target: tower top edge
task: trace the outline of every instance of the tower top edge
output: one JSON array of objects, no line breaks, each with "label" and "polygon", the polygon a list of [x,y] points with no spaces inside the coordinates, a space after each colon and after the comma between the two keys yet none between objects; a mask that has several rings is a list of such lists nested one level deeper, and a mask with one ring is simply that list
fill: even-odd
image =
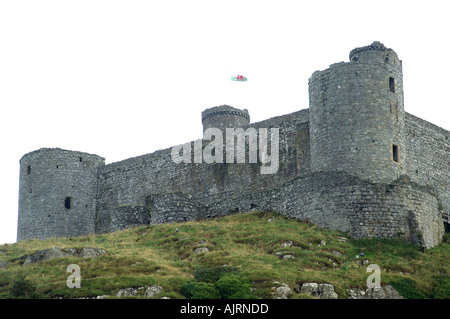
[{"label": "tower top edge", "polygon": [[29,156],[39,153],[56,153],[65,154],[63,153],[69,154],[73,156],[76,155],[76,156],[96,158],[104,162],[105,158],[98,155],[85,152],[69,150],[58,148],[49,148],[43,147],[45,148],[40,148],[36,150],[27,153],[22,156],[19,161],[21,162],[23,159]]},{"label": "tower top edge", "polygon": [[218,106],[206,109],[202,112],[202,122],[207,118],[218,115],[231,115],[240,116],[245,118],[249,121],[250,121],[250,117],[249,113],[247,109],[240,109],[236,108],[226,105],[222,105]]},{"label": "tower top edge", "polygon": [[397,56],[396,52],[392,49],[391,48],[387,48],[384,44],[378,41],[375,41],[371,44],[366,46],[360,47],[358,47],[350,51],[349,56],[350,61],[353,61],[355,57],[356,56],[362,53],[369,51],[379,51],[385,53],[392,53],[396,55]]}]

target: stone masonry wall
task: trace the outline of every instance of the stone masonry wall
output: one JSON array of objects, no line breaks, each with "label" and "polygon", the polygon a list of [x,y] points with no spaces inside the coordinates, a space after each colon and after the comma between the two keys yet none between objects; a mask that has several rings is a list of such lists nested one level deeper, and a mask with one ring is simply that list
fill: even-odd
[{"label": "stone masonry wall", "polygon": [[171,157],[171,149],[167,149],[103,166],[99,169],[98,178],[97,220],[96,231],[100,233],[112,230],[111,217],[117,215],[116,211],[120,206],[145,205],[147,196],[177,193],[189,194],[205,204],[209,203],[213,198],[235,196],[243,192],[258,191],[280,186],[300,174],[309,173],[309,140],[308,109],[249,125],[256,129],[278,127],[279,131],[279,168],[276,174],[261,174],[260,169],[261,163],[249,164],[247,160],[244,164],[232,163],[184,163],[176,164]]},{"label": "stone masonry wall", "polygon": [[406,121],[406,137],[408,152],[407,170],[411,180],[423,185],[432,185],[438,190],[438,198],[445,211],[450,211],[450,132],[406,112],[405,123]]},{"label": "stone masonry wall", "polygon": [[170,194],[151,195],[146,198],[146,205],[151,215],[151,224],[158,224],[176,222],[183,222],[202,219],[204,218],[206,211],[206,206],[202,204],[191,195],[180,193],[168,193]]},{"label": "stone masonry wall", "polygon": [[120,206],[116,209],[112,211],[112,215],[110,217],[110,231],[117,231],[129,228],[143,225],[147,225],[151,224],[151,216],[149,210],[145,206],[137,205],[129,205],[125,206]]},{"label": "stone masonry wall", "polygon": [[249,211],[253,209],[278,212],[285,216],[311,222],[321,227],[350,233],[355,238],[372,238],[376,237],[389,238],[405,238],[423,247],[429,248],[439,244],[442,238],[444,231],[443,223],[438,211],[436,193],[433,188],[421,186],[410,181],[406,175],[391,184],[369,182],[343,172],[318,172],[297,178],[276,189],[258,193],[248,193],[238,197],[224,199],[208,206],[209,216],[204,217],[215,217],[225,214]]}]

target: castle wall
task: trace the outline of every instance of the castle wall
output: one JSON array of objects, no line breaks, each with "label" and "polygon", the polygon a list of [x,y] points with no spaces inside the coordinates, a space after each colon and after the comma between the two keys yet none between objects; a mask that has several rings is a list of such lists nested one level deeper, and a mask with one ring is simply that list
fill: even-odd
[{"label": "castle wall", "polygon": [[[405,238],[425,248],[432,247],[440,243],[444,232],[443,222],[437,209],[437,200],[433,189],[425,187],[409,182],[407,178],[399,180],[393,183],[372,183],[346,174],[329,172],[316,175],[312,175],[310,179],[289,184],[280,191],[279,200],[273,203],[272,208],[284,215],[310,221],[321,227],[348,232],[355,238]],[[294,196],[290,195],[295,188],[302,196]]]},{"label": "castle wall", "polygon": [[[134,205],[145,206],[147,196],[154,194],[180,193],[194,196],[194,198],[207,204],[214,200],[247,192],[255,192],[279,186],[297,176],[309,172],[309,140],[308,109],[256,123],[249,125],[256,129],[278,127],[279,131],[279,168],[275,174],[261,174],[260,167],[262,163],[251,164],[247,162],[242,164],[234,163],[209,164],[205,163],[184,163],[176,164],[171,157],[171,148],[110,164],[100,168],[98,176],[98,196],[97,207],[98,215],[96,229],[100,234],[124,226],[114,224],[111,216],[116,216],[118,207]],[[157,217],[152,216],[152,221]]]},{"label": "castle wall", "polygon": [[278,188],[263,192],[251,194],[244,194],[238,197],[224,199],[208,206],[209,216],[214,217],[242,211],[249,211],[251,207],[261,211],[275,211],[285,216],[311,222],[321,227],[347,232],[354,238],[405,238],[425,248],[432,247],[440,243],[444,232],[444,227],[437,206],[437,199],[433,188],[421,186],[412,182],[405,176],[391,184],[381,183],[373,183],[345,173],[346,172],[318,172],[299,177]]},{"label": "castle wall", "polygon": [[124,205],[118,207],[111,212],[110,219],[110,227],[109,231],[117,231],[133,227],[151,224],[150,216],[151,216],[146,206],[138,205]]},{"label": "castle wall", "polygon": [[450,132],[406,112],[405,120],[406,138],[408,153],[407,169],[411,180],[424,185],[432,185],[437,189],[439,200],[446,211],[450,210]]},{"label": "castle wall", "polygon": [[151,225],[175,222],[184,222],[208,218],[206,205],[202,204],[191,195],[183,193],[168,193],[170,194],[149,195],[146,199],[146,205],[151,215]]}]

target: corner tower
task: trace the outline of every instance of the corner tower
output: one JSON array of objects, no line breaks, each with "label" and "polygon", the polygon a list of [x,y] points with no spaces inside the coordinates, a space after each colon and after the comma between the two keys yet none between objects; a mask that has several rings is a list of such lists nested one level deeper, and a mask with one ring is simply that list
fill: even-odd
[{"label": "corner tower", "polygon": [[25,240],[34,238],[41,239],[52,237],[64,237],[79,236],[95,232],[97,177],[97,170],[99,166],[104,165],[104,159],[96,155],[59,149],[52,149],[44,148],[24,155],[20,161],[19,210],[17,240]]},{"label": "corner tower", "polygon": [[217,128],[223,130],[227,128],[233,128],[244,127],[248,125],[250,121],[249,111],[246,109],[241,110],[227,105],[222,105],[220,106],[214,107],[207,109],[202,112],[202,117],[203,131],[209,128]]},{"label": "corner tower", "polygon": [[311,157],[311,171],[344,171],[374,182],[391,182],[406,172],[405,161],[407,155],[405,144],[402,64],[396,53],[379,42],[373,42],[371,45],[354,49],[350,53],[350,62],[333,64],[327,70],[314,72],[309,80]]}]

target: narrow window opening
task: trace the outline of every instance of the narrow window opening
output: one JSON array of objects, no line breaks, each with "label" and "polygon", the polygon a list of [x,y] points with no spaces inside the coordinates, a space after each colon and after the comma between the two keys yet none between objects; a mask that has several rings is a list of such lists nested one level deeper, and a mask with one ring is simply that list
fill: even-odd
[{"label": "narrow window opening", "polygon": [[394,162],[399,162],[399,157],[398,146],[394,144],[392,146],[393,154],[393,158]]},{"label": "narrow window opening", "polygon": [[29,190],[29,193],[32,193],[33,191],[31,187]]},{"label": "narrow window opening", "polygon": [[31,166],[27,166],[27,174],[29,175],[31,172]]},{"label": "narrow window opening", "polygon": [[393,77],[389,77],[389,88],[391,92],[395,93],[395,79]]},{"label": "narrow window opening", "polygon": [[79,157],[79,161],[82,162],[83,161],[82,157]]},{"label": "narrow window opening", "polygon": [[59,165],[56,165],[57,170],[59,167]]},{"label": "narrow window opening", "polygon": [[67,197],[66,196],[64,205],[66,209],[72,209],[72,199],[71,197]]}]

